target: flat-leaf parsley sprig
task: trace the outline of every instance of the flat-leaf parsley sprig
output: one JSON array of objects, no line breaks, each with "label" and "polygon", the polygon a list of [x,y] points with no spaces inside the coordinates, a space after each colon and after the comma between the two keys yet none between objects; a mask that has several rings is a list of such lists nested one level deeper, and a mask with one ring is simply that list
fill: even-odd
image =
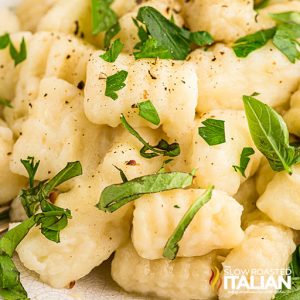
[{"label": "flat-leaf parsley sprig", "polygon": [[[40,162],[35,163],[34,158],[30,157],[26,160],[21,160],[29,175],[29,186],[28,190],[22,190],[20,195],[21,201],[29,218],[6,233],[0,240],[0,296],[5,300],[10,300],[14,299],[23,300],[28,299],[27,293],[21,283],[20,278],[20,274],[14,264],[12,257],[16,248],[28,233],[33,226],[39,226],[43,235],[48,239],[55,242],[60,242],[60,232],[68,225],[68,221],[71,217],[71,213],[69,209],[61,208],[52,204],[49,200],[50,193],[60,184],[72,178],[83,174],[80,162],[69,162],[66,167],[50,180],[41,182],[34,187],[34,178]],[[37,212],[39,210],[42,212]]]}]

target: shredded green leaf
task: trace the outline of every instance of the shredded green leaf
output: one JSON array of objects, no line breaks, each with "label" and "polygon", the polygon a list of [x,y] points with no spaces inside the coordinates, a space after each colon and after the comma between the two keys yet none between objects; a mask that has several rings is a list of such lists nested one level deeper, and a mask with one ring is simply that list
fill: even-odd
[{"label": "shredded green leaf", "polygon": [[258,10],[264,8],[269,4],[270,0],[257,0],[259,1],[255,1],[254,8],[256,10]]},{"label": "shredded green leaf", "polygon": [[170,173],[159,173],[151,175],[142,176],[129,181],[124,182],[120,184],[114,184],[107,187],[102,191],[99,202],[97,206],[99,209],[108,212],[113,212],[131,201],[135,200],[141,197],[146,194],[155,193],[175,189],[182,189],[187,187],[191,185],[193,180],[193,173],[172,172]]},{"label": "shredded green leaf", "polygon": [[108,30],[114,25],[117,23],[117,16],[110,6],[112,4],[113,0],[91,0],[92,6],[92,34],[95,35]]},{"label": "shredded green leaf", "polygon": [[0,106],[9,107],[9,108],[13,108],[13,107],[10,101],[5,99],[1,99],[0,97]]},{"label": "shredded green leaf", "polygon": [[240,158],[240,162],[239,166],[233,166],[233,167],[236,172],[240,172],[240,174],[244,177],[246,177],[245,172],[250,161],[250,156],[254,154],[255,152],[253,148],[249,147],[244,147],[246,148],[243,148]]},{"label": "shredded green leaf", "polygon": [[4,49],[8,47],[9,47],[10,56],[14,61],[15,66],[16,66],[22,62],[27,58],[27,52],[26,45],[24,37],[21,42],[19,51],[16,49],[12,42],[10,38],[10,35],[6,33],[6,34],[0,36],[0,49]]},{"label": "shredded green leaf", "polygon": [[124,46],[124,44],[118,39],[114,41],[111,46],[104,54],[100,55],[101,56],[99,57],[108,62],[115,62],[122,50]]},{"label": "shredded green leaf", "polygon": [[182,238],[187,228],[201,207],[202,208],[211,198],[214,187],[209,187],[206,192],[199,197],[191,206],[185,214],[168,240],[164,248],[163,256],[168,259],[172,260],[175,259],[179,249],[178,243]]},{"label": "shredded green leaf", "polygon": [[114,100],[118,99],[118,95],[116,92],[122,89],[126,86],[125,82],[127,78],[129,72],[122,70],[112,75],[107,77],[106,81],[106,85],[105,96],[109,97]]},{"label": "shredded green leaf", "polygon": [[158,113],[156,109],[150,100],[146,100],[148,101],[141,102],[137,104],[137,106],[139,110],[139,115],[146,120],[155,125],[159,125],[160,123],[160,119]]},{"label": "shredded green leaf", "polygon": [[104,39],[104,45],[105,49],[108,49],[110,47],[111,41],[115,35],[116,36],[121,30],[119,22],[118,22],[115,24],[106,31]]},{"label": "shredded green leaf", "polygon": [[141,142],[144,146],[141,148],[140,153],[142,157],[150,159],[151,158],[159,156],[159,155],[173,157],[178,156],[180,153],[180,147],[178,143],[174,143],[170,144],[166,141],[164,139],[160,140],[158,144],[154,146],[149,145],[149,143],[144,140],[136,130],[134,130],[132,126],[128,123],[123,114],[120,116],[121,122],[125,129],[126,129]]},{"label": "shredded green leaf", "polygon": [[207,142],[207,144],[211,146],[221,144],[226,142],[225,131],[225,121],[221,120],[209,119],[206,120],[201,123],[205,126],[203,127],[199,127],[198,130],[199,135]]},{"label": "shredded green leaf", "polygon": [[[193,33],[179,27],[170,20],[166,18],[158,11],[154,8],[149,6],[144,6],[139,9],[137,17],[137,20],[133,20],[138,29],[138,35],[141,41],[134,47],[140,51],[134,52],[135,59],[146,58],[158,58],[167,59],[184,60],[188,55],[191,50],[191,45],[194,43],[201,46],[211,45],[213,43],[213,39],[209,33],[205,32],[193,32]],[[139,25],[138,21],[142,23],[145,27]]]}]

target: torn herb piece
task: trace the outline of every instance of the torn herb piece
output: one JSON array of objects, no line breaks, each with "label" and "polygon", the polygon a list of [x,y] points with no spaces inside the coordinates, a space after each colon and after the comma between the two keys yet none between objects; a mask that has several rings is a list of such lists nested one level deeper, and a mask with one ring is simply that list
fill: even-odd
[{"label": "torn herb piece", "polygon": [[9,50],[11,58],[15,61],[14,62],[15,66],[16,66],[22,62],[27,58],[27,52],[25,40],[26,39],[22,38],[19,51],[16,49],[11,40],[9,34],[5,34],[1,36],[0,37],[0,49],[4,49],[8,47],[9,45]]},{"label": "torn herb piece", "polygon": [[110,46],[112,38],[117,35],[120,31],[121,30],[120,25],[118,22],[115,24],[106,31],[104,39],[104,45],[105,49],[108,49]]},{"label": "torn herb piece", "polygon": [[174,143],[170,144],[166,141],[162,139],[157,145],[153,146],[149,145],[149,143],[144,140],[136,130],[134,130],[132,126],[128,123],[123,114],[120,116],[121,122],[125,129],[126,129],[141,142],[144,146],[141,148],[140,153],[142,157],[150,159],[151,158],[159,156],[159,155],[173,157],[178,156],[180,153],[180,147],[178,143]]},{"label": "torn herb piece", "polygon": [[9,107],[9,108],[13,108],[13,107],[10,101],[2,98],[0,98],[0,106]]},{"label": "torn herb piece", "polygon": [[187,228],[201,207],[202,208],[211,198],[214,187],[209,187],[204,194],[201,195],[191,206],[185,214],[168,240],[164,248],[163,255],[166,258],[171,260],[175,259],[179,249],[178,243],[182,238]]},{"label": "torn herb piece", "polygon": [[275,46],[277,48],[288,58],[290,62],[294,63],[297,61],[296,60],[300,59],[300,53],[299,48],[300,44],[297,39],[300,38],[300,25],[294,24],[279,24],[278,27],[273,39],[273,43]]},{"label": "torn herb piece", "polygon": [[234,43],[233,48],[234,51],[237,57],[246,57],[252,52],[264,46],[267,42],[273,38],[276,32],[276,27],[265,30],[261,30],[255,33],[246,36],[239,39]]},{"label": "torn herb piece", "polygon": [[255,0],[254,9],[257,10],[264,8],[269,4],[270,0],[257,0],[256,2]]},{"label": "torn herb piece", "polygon": [[205,126],[203,127],[199,127],[198,130],[199,135],[207,142],[207,144],[211,146],[221,144],[226,142],[225,133],[225,121],[221,120],[212,119],[208,119],[204,121],[201,123]]},{"label": "torn herb piece", "polygon": [[148,101],[141,102],[137,104],[137,106],[139,110],[139,115],[146,120],[155,125],[159,125],[160,123],[160,119],[157,111],[155,107],[150,100],[146,100]]},{"label": "torn herb piece", "polygon": [[300,12],[294,11],[290,11],[281,13],[272,14],[274,13],[269,14],[273,20],[274,20],[279,23],[295,24],[300,25]]},{"label": "torn herb piece", "polygon": [[35,186],[32,185],[34,180],[34,176],[37,170],[39,163],[34,164],[34,158],[29,157],[29,159],[21,161],[25,167],[29,175],[29,180],[31,181],[29,189],[22,189],[20,195],[20,199],[28,217],[30,217],[36,213],[40,206],[41,200],[49,198],[49,194],[59,185],[64,182],[74,177],[78,176],[82,174],[82,170],[80,162],[72,162],[67,164],[67,166],[51,179],[47,181],[40,182]]},{"label": "torn herb piece", "polygon": [[243,148],[240,158],[240,162],[239,166],[234,165],[233,167],[236,172],[240,172],[240,174],[244,177],[246,177],[245,172],[250,161],[250,156],[254,154],[255,152],[253,148],[249,147],[244,147],[246,148]]},{"label": "torn herb piece", "polygon": [[115,168],[119,171],[120,175],[121,178],[123,182],[127,182],[128,181],[127,177],[122,169],[121,169],[114,165]]},{"label": "torn herb piece", "polygon": [[271,167],[275,171],[280,171],[285,170],[290,174],[292,174],[291,166],[296,163],[299,158],[298,152],[296,152],[294,147],[290,146],[289,141],[289,133],[286,124],[280,115],[272,108],[258,100],[250,96],[244,96],[243,98],[246,115],[248,122],[248,124],[252,138],[257,148],[267,159]]},{"label": "torn herb piece", "polygon": [[99,203],[97,205],[98,209],[108,212],[113,212],[129,202],[137,199],[141,197],[146,194],[156,193],[174,189],[182,189],[187,187],[191,185],[193,180],[193,173],[172,172],[170,173],[160,173],[139,177],[121,184],[114,184],[107,187],[103,190],[101,194]]},{"label": "torn herb piece", "polygon": [[95,35],[110,29],[111,27],[117,23],[117,16],[110,6],[112,4],[113,0],[91,0],[92,17],[92,34]]},{"label": "torn herb piece", "polygon": [[119,40],[121,39],[118,39],[114,41],[111,46],[104,54],[100,55],[101,56],[99,57],[108,62],[115,62],[122,50],[124,46],[124,44]]},{"label": "torn herb piece", "polygon": [[115,100],[119,97],[118,96],[116,92],[122,89],[126,86],[125,81],[127,79],[128,73],[127,71],[122,70],[112,75],[107,77],[106,81],[106,85],[105,96],[109,97],[114,100]]},{"label": "torn herb piece", "polygon": [[[155,57],[165,59],[185,60],[191,50],[191,45],[194,43],[201,46],[213,44],[213,40],[209,33],[203,32],[192,33],[187,30],[181,28],[163,16],[159,11],[152,7],[148,6],[144,6],[139,9],[137,19],[133,21],[138,28],[138,33],[140,41],[134,48],[140,50],[134,53],[135,59],[144,58],[151,58]],[[141,22],[145,27],[140,26],[137,21]]]}]

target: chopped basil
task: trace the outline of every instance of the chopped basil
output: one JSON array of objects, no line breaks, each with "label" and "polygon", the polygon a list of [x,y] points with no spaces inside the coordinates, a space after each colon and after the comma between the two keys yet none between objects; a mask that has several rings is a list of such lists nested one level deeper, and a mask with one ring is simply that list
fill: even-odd
[{"label": "chopped basil", "polygon": [[285,170],[290,174],[292,174],[291,166],[299,161],[299,153],[289,143],[289,133],[287,127],[282,118],[274,109],[254,98],[250,96],[244,96],[243,98],[245,110],[251,135],[254,142],[259,151],[267,158],[271,167],[275,171],[280,171]]},{"label": "chopped basil", "polygon": [[151,175],[142,176],[129,181],[124,182],[120,184],[114,184],[107,187],[103,190],[101,194],[99,204],[98,202],[97,207],[101,210],[109,212],[113,212],[131,201],[135,200],[141,197],[146,194],[156,193],[170,190],[175,189],[182,189],[187,187],[191,185],[193,180],[193,173],[172,172],[170,173],[159,173]]},{"label": "chopped basil", "polygon": [[201,123],[205,126],[203,127],[199,127],[198,130],[199,135],[207,142],[207,144],[211,146],[221,144],[226,142],[225,133],[225,121],[221,120],[209,119],[206,120]]},{"label": "chopped basil", "polygon": [[270,15],[275,21],[279,23],[296,24],[300,25],[300,12],[290,11],[288,12],[286,12],[274,14],[270,14]]},{"label": "chopped basil", "polygon": [[279,50],[293,63],[300,58],[299,44],[298,40],[300,37],[300,13],[292,11],[288,12],[269,15],[277,22],[277,26],[266,30],[262,30],[250,35],[243,37],[236,41],[233,47],[235,54],[239,57],[244,57],[248,56],[251,52],[262,47],[270,40],[272,40],[273,44]]},{"label": "chopped basil", "polygon": [[112,4],[113,0],[92,0],[92,34],[96,35],[102,32],[109,30],[111,27],[117,23],[117,16],[110,6]]},{"label": "chopped basil", "polygon": [[240,172],[240,174],[244,177],[246,177],[245,172],[248,165],[250,161],[250,156],[254,154],[255,152],[253,148],[249,147],[244,147],[246,148],[243,148],[240,158],[240,165],[238,166],[233,166],[233,167],[236,172]]},{"label": "chopped basil", "polygon": [[254,8],[256,10],[258,10],[264,8],[269,4],[270,0],[257,0],[259,1],[255,1]]},{"label": "chopped basil", "polygon": [[155,125],[159,125],[160,123],[160,119],[158,113],[156,109],[150,100],[146,100],[148,101],[141,102],[137,104],[137,106],[139,110],[139,114],[141,117]]},{"label": "chopped basil", "polygon": [[116,23],[106,31],[104,39],[104,45],[105,49],[108,49],[110,46],[112,38],[117,35],[120,31],[121,30],[120,25],[119,23]]},{"label": "chopped basil", "polygon": [[10,56],[14,61],[15,66],[16,66],[22,62],[27,58],[27,51],[26,46],[25,39],[23,38],[20,45],[20,50],[18,51],[13,44],[10,38],[9,34],[5,34],[1,36],[0,37],[0,49],[4,49],[8,47],[9,47]]},{"label": "chopped basil", "polygon": [[277,30],[273,39],[273,43],[290,61],[291,62],[295,64],[296,60],[300,59],[299,43],[297,40],[300,36],[300,25],[294,24],[281,24],[277,26]]},{"label": "chopped basil", "polygon": [[187,228],[199,210],[201,208],[210,200],[212,196],[212,192],[214,187],[209,187],[204,194],[201,195],[191,206],[185,214],[168,240],[164,248],[163,255],[166,258],[171,260],[175,259],[179,249],[178,243],[182,238]]},{"label": "chopped basil", "polygon": [[121,169],[114,165],[115,168],[119,171],[120,175],[121,178],[123,182],[127,182],[128,181],[127,177],[122,169]]},{"label": "chopped basil", "polygon": [[[139,9],[137,19],[133,21],[138,28],[138,34],[140,41],[134,48],[140,50],[134,53],[135,59],[144,58],[152,58],[154,57],[166,59],[184,60],[188,55],[191,50],[191,45],[194,43],[201,46],[210,45],[213,43],[213,39],[208,32],[196,32],[192,33],[175,25],[172,21],[166,18],[158,11],[154,7],[144,6]],[[145,25],[146,29],[139,25],[138,21]]]},{"label": "chopped basil", "polygon": [[287,276],[291,276],[292,289],[288,289],[284,287],[280,290],[279,290],[275,296],[274,300],[298,300],[300,297],[300,246],[298,245],[295,251],[292,256],[292,260],[289,265],[289,267],[291,274]]},{"label": "chopped basil", "polygon": [[101,56],[99,57],[108,62],[115,62],[122,50],[124,46],[124,44],[119,40],[121,39],[118,39],[114,41],[111,46],[104,54],[100,55]]},{"label": "chopped basil", "polygon": [[114,100],[115,100],[119,97],[118,96],[116,92],[122,89],[126,86],[125,81],[127,79],[128,73],[127,71],[122,70],[112,75],[107,77],[106,81],[106,85],[105,96],[109,97]]},{"label": "chopped basil", "polygon": [[126,120],[123,114],[121,116],[121,122],[125,129],[126,129],[141,142],[144,146],[141,148],[140,153],[142,157],[147,158],[149,159],[160,155],[165,156],[174,157],[179,155],[180,153],[180,147],[178,143],[174,143],[170,144],[166,141],[164,139],[160,140],[158,144],[154,146],[149,145],[149,143],[144,140],[137,131],[133,129],[133,128]]},{"label": "chopped basil", "polygon": [[262,47],[270,40],[274,37],[276,30],[276,28],[273,28],[265,30],[261,30],[253,34],[248,35],[239,39],[234,43],[233,48],[234,51],[237,57],[246,57],[252,52]]},{"label": "chopped basil", "polygon": [[[33,158],[31,157],[26,160],[21,160],[29,175],[30,186],[28,190],[22,190],[21,195],[22,202],[29,218],[9,231],[1,237],[0,242],[0,295],[4,300],[21,299],[28,299],[27,293],[20,282],[20,274],[14,264],[12,257],[16,248],[28,233],[33,226],[40,226],[41,232],[46,238],[57,243],[60,242],[60,231],[66,227],[71,216],[71,212],[67,209],[59,208],[48,201],[49,194],[56,186],[65,181],[81,174],[81,166],[79,162],[70,163],[51,180],[42,182],[35,187],[33,186],[34,182],[34,177],[40,162],[35,163]],[[27,203],[31,204],[34,202],[39,202],[32,211],[28,209]],[[39,207],[42,212],[36,213]]]},{"label": "chopped basil", "polygon": [[10,101],[9,100],[0,98],[0,106],[9,107],[9,108],[13,108],[13,107]]}]

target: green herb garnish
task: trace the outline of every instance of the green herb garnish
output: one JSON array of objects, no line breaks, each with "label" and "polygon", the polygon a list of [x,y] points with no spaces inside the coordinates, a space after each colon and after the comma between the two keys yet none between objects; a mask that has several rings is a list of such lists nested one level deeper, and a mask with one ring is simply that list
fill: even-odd
[{"label": "green herb garnish", "polygon": [[150,100],[146,100],[148,101],[141,102],[137,104],[137,106],[139,110],[139,114],[141,117],[155,125],[159,125],[160,123],[160,119],[158,113],[156,109]]},{"label": "green herb garnish", "polygon": [[27,58],[27,51],[26,46],[25,39],[23,38],[20,45],[20,50],[18,51],[13,44],[10,38],[10,35],[6,33],[5,35],[0,36],[0,49],[4,49],[8,47],[9,47],[10,56],[14,61],[15,66],[16,66],[22,62]]},{"label": "green herb garnish", "polygon": [[[13,299],[23,300],[28,299],[27,294],[20,281],[20,274],[16,268],[12,259],[13,254],[16,248],[33,226],[40,226],[41,232],[46,238],[57,243],[60,242],[60,231],[66,227],[71,216],[70,210],[61,208],[54,205],[48,201],[50,192],[58,185],[74,177],[82,174],[81,166],[79,162],[68,163],[67,166],[54,177],[48,181],[41,182],[36,186],[34,186],[34,177],[40,162],[35,163],[34,158],[30,157],[26,160],[21,160],[28,173],[30,186],[28,190],[22,190],[20,196],[23,205],[29,218],[3,235],[0,241],[0,296],[5,300],[15,300]],[[39,208],[41,213],[36,213]]]},{"label": "green herb garnish", "polygon": [[114,100],[115,100],[119,97],[118,96],[116,92],[122,89],[126,86],[125,81],[127,79],[128,73],[127,71],[122,70],[112,75],[107,77],[106,81],[106,85],[105,96],[109,97]]},{"label": "green herb garnish", "polygon": [[92,34],[95,35],[108,30],[114,25],[117,23],[117,16],[110,6],[112,4],[113,0],[92,0]]},{"label": "green herb garnish", "polygon": [[282,118],[274,109],[254,98],[250,96],[244,96],[243,98],[245,110],[251,135],[254,142],[259,151],[267,158],[271,167],[275,171],[280,171],[285,170],[290,174],[292,174],[291,166],[299,161],[299,152],[294,147],[289,144],[289,133],[286,125]]},{"label": "green herb garnish", "polygon": [[13,107],[10,101],[6,99],[0,98],[0,106],[9,107],[9,108],[13,108]]},{"label": "green herb garnish", "polygon": [[100,55],[101,56],[99,57],[108,62],[115,62],[122,50],[124,46],[124,44],[118,39],[114,41],[111,46],[104,54]]},{"label": "green herb garnish", "polygon": [[[170,20],[166,18],[158,11],[154,7],[144,6],[139,9],[137,19],[133,21],[138,28],[138,34],[140,41],[135,47],[138,51],[134,53],[135,59],[144,58],[152,58],[154,57],[166,59],[184,60],[188,55],[191,50],[191,45],[194,43],[201,46],[211,45],[214,41],[210,34],[206,32],[195,32],[193,33],[179,27]],[[145,27],[138,24],[138,21],[142,23]]]},{"label": "green herb garnish", "polygon": [[170,144],[166,141],[164,139],[160,140],[158,144],[154,146],[149,145],[149,143],[144,140],[137,131],[133,129],[133,128],[126,120],[123,114],[120,116],[121,122],[125,129],[126,129],[141,142],[144,146],[141,148],[140,153],[142,157],[150,159],[151,158],[159,156],[159,155],[173,157],[178,156],[180,153],[180,147],[178,143],[174,143]]},{"label": "green herb garnish", "polygon": [[175,259],[179,249],[178,243],[182,238],[187,228],[199,210],[201,208],[210,200],[212,196],[212,192],[214,187],[209,187],[206,192],[199,197],[191,206],[185,214],[179,223],[171,236],[168,240],[164,248],[163,255],[166,258],[171,260]]},{"label": "green herb garnish", "polygon": [[273,44],[279,50],[293,63],[300,58],[299,43],[297,39],[300,38],[300,13],[291,11],[292,12],[288,12],[276,14],[270,14],[271,17],[277,22],[277,26],[266,30],[262,30],[255,33],[246,36],[241,38],[234,43],[233,49],[235,53],[238,57],[245,57],[255,50],[260,48],[266,44],[270,40],[272,40]]},{"label": "green herb garnish", "polygon": [[201,123],[205,126],[203,127],[199,127],[198,130],[199,135],[207,142],[207,144],[211,146],[221,144],[226,142],[225,131],[225,121],[221,120],[209,119],[206,120]]},{"label": "green herb garnish", "polygon": [[176,189],[182,189],[187,187],[192,184],[194,173],[170,172],[172,173],[159,173],[151,175],[142,176],[129,181],[124,182],[120,184],[114,184],[107,187],[103,190],[101,194],[99,203],[97,205],[98,209],[108,212],[113,212],[131,201],[135,200],[141,197],[146,194],[156,193]]},{"label": "green herb garnish", "polygon": [[246,148],[243,148],[240,158],[240,165],[238,166],[233,166],[233,167],[236,172],[240,172],[240,174],[244,177],[246,177],[245,172],[248,165],[250,161],[250,156],[254,154],[255,152],[253,148],[249,147],[244,147]]},{"label": "green herb garnish", "polygon": [[256,10],[258,10],[264,8],[269,4],[270,0],[258,0],[260,1],[255,1],[254,8]]},{"label": "green herb garnish", "polygon": [[105,49],[108,49],[110,46],[112,38],[117,35],[120,31],[121,30],[120,25],[118,22],[115,24],[106,31],[104,39],[104,45]]}]

